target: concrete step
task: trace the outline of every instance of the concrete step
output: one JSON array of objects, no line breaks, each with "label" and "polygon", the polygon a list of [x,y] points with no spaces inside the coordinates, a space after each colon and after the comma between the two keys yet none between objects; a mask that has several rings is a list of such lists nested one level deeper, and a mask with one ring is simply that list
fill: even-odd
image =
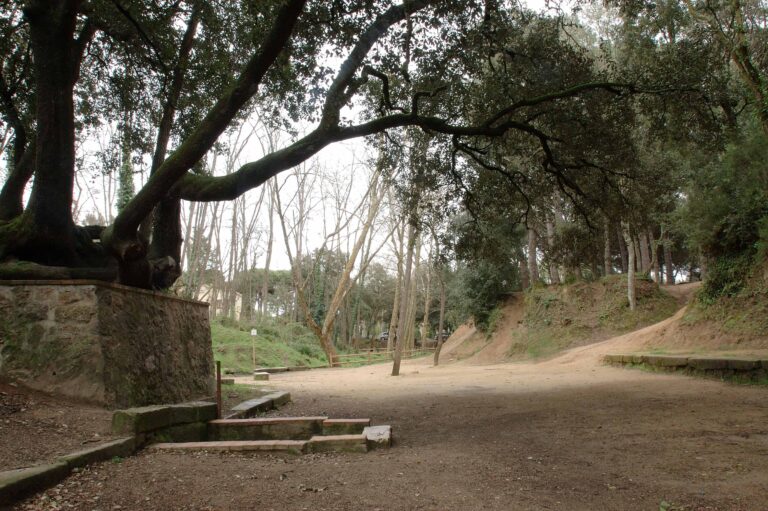
[{"label": "concrete step", "polygon": [[263,413],[283,405],[291,401],[290,393],[286,392],[274,392],[264,396],[243,402],[232,408],[233,413],[225,418],[229,419],[244,418],[249,418],[253,417],[259,413]]},{"label": "concrete step", "polygon": [[210,421],[208,425],[209,440],[261,440],[278,439],[307,440],[316,435],[323,434],[323,425],[327,417],[278,417],[274,418],[225,419]]},{"label": "concrete step", "polygon": [[259,372],[254,372],[253,375],[253,380],[256,381],[268,381],[269,379],[270,374],[266,372],[261,371]]},{"label": "concrete step", "polygon": [[355,435],[341,435],[319,436],[313,436],[307,444],[306,449],[309,452],[367,452],[368,450],[366,437],[360,433]]},{"label": "concrete step", "polygon": [[207,451],[216,452],[249,451],[279,451],[297,454],[303,453],[308,442],[297,440],[265,440],[261,441],[218,441],[198,442],[176,443],[160,443],[149,446],[148,449],[155,451]]},{"label": "concrete step", "polygon": [[323,421],[322,428],[322,435],[336,435],[361,434],[364,428],[370,426],[370,419],[327,419]]},{"label": "concrete step", "polygon": [[382,425],[378,426],[371,426],[364,428],[362,435],[366,438],[368,449],[390,448],[392,444],[392,427],[389,425]]}]

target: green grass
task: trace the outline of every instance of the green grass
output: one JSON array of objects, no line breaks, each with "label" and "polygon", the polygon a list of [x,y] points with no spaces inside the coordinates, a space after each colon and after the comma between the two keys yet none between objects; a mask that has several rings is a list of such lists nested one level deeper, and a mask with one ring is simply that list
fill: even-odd
[{"label": "green grass", "polygon": [[[255,345],[256,367],[303,366],[317,367],[327,365],[324,354],[316,338],[306,329],[299,325],[293,324],[282,325],[271,322],[265,322],[257,325],[227,326],[215,321],[211,325],[214,359],[222,362],[222,368],[240,372],[249,372],[253,370],[253,353]],[[253,326],[259,331],[254,341],[249,332]]]}]

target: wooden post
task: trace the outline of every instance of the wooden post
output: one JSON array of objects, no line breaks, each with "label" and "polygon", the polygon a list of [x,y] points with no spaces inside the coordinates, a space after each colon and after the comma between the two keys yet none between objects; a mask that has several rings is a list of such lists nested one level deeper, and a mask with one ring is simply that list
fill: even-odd
[{"label": "wooden post", "polygon": [[222,408],[221,385],[221,361],[216,360],[216,391],[217,413],[217,418],[220,419],[222,418]]}]

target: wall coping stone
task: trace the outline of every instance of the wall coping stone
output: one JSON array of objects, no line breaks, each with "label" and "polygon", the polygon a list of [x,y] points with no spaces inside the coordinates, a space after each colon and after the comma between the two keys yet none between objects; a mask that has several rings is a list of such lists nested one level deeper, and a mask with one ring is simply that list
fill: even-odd
[{"label": "wall coping stone", "polygon": [[165,299],[187,303],[204,307],[209,307],[210,303],[202,301],[188,299],[155,291],[147,290],[123,285],[111,282],[87,279],[44,280],[4,280],[0,279],[0,286],[94,286],[113,290],[152,296],[156,298]]}]

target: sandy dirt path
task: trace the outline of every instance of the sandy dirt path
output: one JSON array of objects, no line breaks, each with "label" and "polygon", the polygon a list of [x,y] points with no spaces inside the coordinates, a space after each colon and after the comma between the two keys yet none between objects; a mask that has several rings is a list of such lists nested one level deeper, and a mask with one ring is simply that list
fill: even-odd
[{"label": "sandy dirt path", "polygon": [[428,358],[404,363],[402,377],[389,377],[390,365],[279,374],[273,376],[270,386],[291,391],[295,401],[280,411],[281,415],[323,414],[338,417],[371,417],[376,424],[393,424],[397,442],[391,450],[359,454],[307,455],[303,456],[142,454],[118,464],[106,463],[74,475],[58,487],[21,505],[17,509],[110,509],[411,510],[658,510],[663,501],[676,510],[768,510],[768,388],[733,385],[675,375],[663,375],[603,366],[592,356],[570,354],[542,363],[430,367]]}]

